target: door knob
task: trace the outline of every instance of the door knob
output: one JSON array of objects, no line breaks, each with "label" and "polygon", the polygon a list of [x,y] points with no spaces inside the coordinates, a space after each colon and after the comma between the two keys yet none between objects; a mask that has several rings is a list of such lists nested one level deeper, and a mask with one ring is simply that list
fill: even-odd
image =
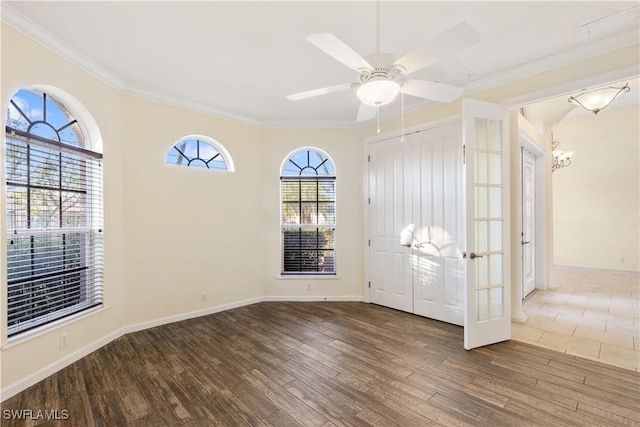
[{"label": "door knob", "polygon": [[529,241],[523,241],[521,244],[523,245],[528,244],[531,242]]},{"label": "door knob", "polygon": [[475,253],[471,252],[469,256],[470,259],[481,258],[484,256],[482,255],[476,255]]}]

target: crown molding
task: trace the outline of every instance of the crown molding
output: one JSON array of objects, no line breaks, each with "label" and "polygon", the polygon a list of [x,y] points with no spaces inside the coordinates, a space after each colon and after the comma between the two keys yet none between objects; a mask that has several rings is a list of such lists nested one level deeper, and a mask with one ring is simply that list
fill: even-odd
[{"label": "crown molding", "polygon": [[[268,128],[303,128],[308,127],[333,128],[356,128],[368,126],[369,122],[318,120],[300,120],[294,121],[266,120],[227,111],[205,104],[136,85],[125,81],[67,43],[24,16],[5,3],[0,3],[2,21],[101,81],[125,94],[235,122],[255,127]],[[463,97],[501,85],[597,56],[639,43],[638,31],[630,30],[625,32],[570,49],[481,78],[464,85]],[[405,114],[433,106],[435,102],[425,100],[405,109]],[[385,120],[398,117],[401,113],[401,106],[396,104],[385,110]]]},{"label": "crown molding", "polygon": [[105,83],[119,90],[123,90],[126,85],[124,81],[97,63],[92,59],[71,46],[61,39],[46,30],[5,3],[0,4],[1,19],[2,21],[25,35],[54,53]]}]

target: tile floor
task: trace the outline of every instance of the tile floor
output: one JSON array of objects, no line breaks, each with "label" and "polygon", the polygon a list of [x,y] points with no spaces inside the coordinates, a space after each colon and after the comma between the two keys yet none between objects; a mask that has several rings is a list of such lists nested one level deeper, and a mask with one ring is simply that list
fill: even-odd
[{"label": "tile floor", "polygon": [[640,372],[640,273],[598,269],[556,266],[554,272],[554,282],[546,291],[536,290],[523,301],[523,311],[529,317],[524,324],[512,323],[512,338],[570,354]]}]

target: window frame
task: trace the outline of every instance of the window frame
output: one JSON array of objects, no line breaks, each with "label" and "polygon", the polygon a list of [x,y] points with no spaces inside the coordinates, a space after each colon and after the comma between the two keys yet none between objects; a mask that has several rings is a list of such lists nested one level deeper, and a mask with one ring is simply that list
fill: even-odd
[{"label": "window frame", "polygon": [[[14,100],[22,90],[43,98],[43,120],[31,120],[20,108],[16,110],[30,123],[26,131],[5,125],[5,210],[7,217],[5,222],[7,309],[5,316],[8,340],[12,341],[87,315],[104,306],[103,295],[103,198],[102,153],[86,148],[91,142],[85,129],[67,104],[46,90],[36,87],[27,87],[19,90],[13,95],[7,108],[17,106]],[[52,169],[56,180],[39,184],[33,174],[43,154],[48,160],[57,159],[57,168]],[[9,217],[9,211],[17,207],[8,201],[17,189],[24,189],[27,199],[27,208],[19,222]],[[47,119],[46,104],[48,97],[70,121],[58,129]],[[44,196],[34,196],[35,189],[58,196],[57,214],[46,202],[42,202],[43,209],[33,208],[29,200],[42,201]],[[57,141],[29,131],[35,122],[54,130]],[[57,218],[57,224],[45,225],[33,223],[33,218],[39,211]],[[6,167],[9,162],[24,163],[24,183]],[[59,131],[72,125],[76,125],[76,141],[65,142]],[[28,243],[29,261],[20,260],[20,249],[11,249],[12,244]],[[78,196],[67,209],[63,207],[68,195]],[[37,305],[38,292],[45,295],[48,302]],[[37,246],[37,238],[47,242],[45,248]],[[24,160],[19,157],[20,149],[26,153]],[[74,210],[77,204],[81,210]],[[17,255],[19,260],[10,258]]]},{"label": "window frame", "polygon": [[[169,166],[186,167],[196,169],[208,170],[217,173],[226,173],[235,172],[235,166],[230,154],[224,146],[214,139],[203,135],[189,135],[181,138],[171,146],[164,156],[164,164]],[[178,148],[178,145],[195,139],[198,148],[196,157],[188,157],[183,151]],[[215,150],[217,154],[208,160],[200,157],[200,143],[204,143]],[[178,156],[184,158],[188,164],[181,164],[167,161],[171,154],[174,149],[179,153]],[[219,156],[222,160],[222,162],[225,166],[225,169],[219,168],[210,168],[207,164]],[[204,163],[206,167],[193,166],[190,164],[196,160]]]},{"label": "window frame", "polygon": [[[302,147],[287,155],[280,168],[280,190],[279,194],[280,214],[280,278],[312,277],[317,278],[336,278],[338,270],[337,259],[337,182],[334,163],[330,156],[322,150],[314,147]],[[303,248],[300,242],[297,250],[299,259],[298,263],[303,261],[303,252],[315,251],[318,265],[320,261],[318,252],[329,250],[332,254],[330,262],[333,268],[325,272],[321,269],[311,270],[303,269],[287,270],[285,256],[286,252],[286,230],[297,230],[301,233],[303,229],[311,230],[315,229],[318,242],[320,230],[330,230],[332,244],[330,248],[324,247]],[[286,223],[284,209],[286,204],[298,204],[298,211],[302,217],[302,204],[315,204],[315,222],[305,223],[300,217],[298,223]],[[302,182],[316,182],[316,197],[312,199],[304,198],[301,193]],[[300,193],[298,198],[286,200],[284,194],[285,185],[293,182],[298,183]],[[332,197],[328,200],[321,200],[319,194],[319,187],[321,182],[330,183]],[[327,223],[320,223],[319,218],[321,217],[319,204],[331,204],[328,213],[334,220]],[[293,161],[293,157],[305,151],[307,152],[306,164],[300,166]],[[310,156],[311,151],[317,153],[322,161],[315,167],[311,165]],[[293,163],[299,170],[298,176],[284,170],[289,163]],[[328,162],[333,173],[319,173],[318,169]],[[304,170],[314,169],[315,174],[303,174]],[[313,218],[313,212],[309,215]],[[302,240],[302,233],[299,238]]]}]

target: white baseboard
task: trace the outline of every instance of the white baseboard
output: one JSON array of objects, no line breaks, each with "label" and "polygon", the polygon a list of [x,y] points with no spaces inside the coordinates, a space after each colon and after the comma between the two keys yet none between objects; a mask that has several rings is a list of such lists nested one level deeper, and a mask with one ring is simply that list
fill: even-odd
[{"label": "white baseboard", "polygon": [[62,369],[77,361],[102,347],[123,335],[122,329],[119,329],[64,357],[41,369],[14,383],[0,390],[0,403],[35,384]]},{"label": "white baseboard", "polygon": [[240,307],[257,303],[263,301],[262,296],[231,303],[215,306],[180,314],[158,319],[138,323],[127,326],[123,328],[124,334],[126,334],[143,330],[158,326],[207,315]]},{"label": "white baseboard", "polygon": [[264,296],[261,301],[271,301],[294,302],[311,302],[332,301],[336,302],[339,301],[362,302],[365,298],[362,296]]},{"label": "white baseboard", "polygon": [[358,296],[267,296],[252,298],[232,303],[224,304],[203,309],[129,325],[115,331],[64,357],[10,385],[0,390],[0,403],[25,390],[31,386],[104,346],[114,340],[124,335],[162,325],[207,315],[265,301],[362,301],[364,297]]},{"label": "white baseboard", "polygon": [[608,270],[612,271],[631,272],[640,272],[639,268],[633,268],[629,267],[627,268],[618,266],[612,267],[614,266],[589,265],[569,264],[554,264],[554,267],[565,267],[582,268],[596,270]]}]

